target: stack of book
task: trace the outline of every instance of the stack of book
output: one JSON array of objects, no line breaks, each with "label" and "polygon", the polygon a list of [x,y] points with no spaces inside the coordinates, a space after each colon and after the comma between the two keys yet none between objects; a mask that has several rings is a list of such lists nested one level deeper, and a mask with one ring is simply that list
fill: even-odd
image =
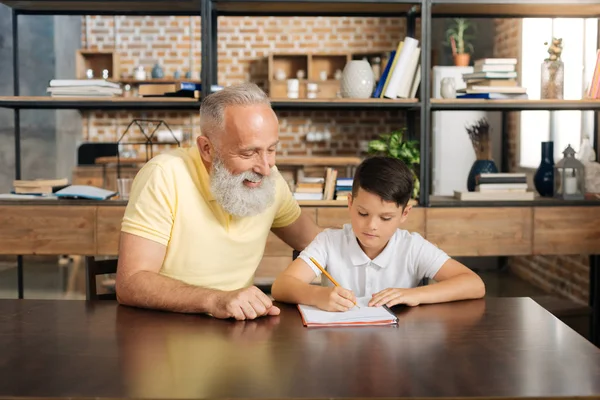
[{"label": "stack of book", "polygon": [[51,97],[108,97],[121,96],[123,92],[121,88],[120,84],[101,79],[54,79],[49,82],[47,90]]},{"label": "stack of book", "polygon": [[474,192],[465,192],[455,191],[455,198],[466,201],[511,201],[534,200],[534,191],[528,191],[528,187],[525,173],[482,173],[476,179],[476,187]]},{"label": "stack of book", "polygon": [[352,190],[353,178],[338,178],[336,184],[335,190],[336,194],[336,200],[347,200],[349,195],[350,195]]},{"label": "stack of book", "polygon": [[47,179],[25,180],[17,180],[13,181],[13,185],[14,189],[12,193],[17,194],[42,195],[48,195],[56,192],[61,189],[66,188],[69,184],[67,178],[60,179]]},{"label": "stack of book", "polygon": [[457,98],[463,98],[470,99],[474,98],[497,99],[527,99],[526,88],[520,87],[517,82],[517,74],[516,70],[517,58],[487,58],[476,60],[474,64],[474,71],[471,73],[463,74],[463,78],[466,84],[466,88],[457,90]]},{"label": "stack of book", "polygon": [[296,183],[295,188],[293,195],[296,200],[323,200],[324,183],[325,179],[322,177],[304,177]]}]

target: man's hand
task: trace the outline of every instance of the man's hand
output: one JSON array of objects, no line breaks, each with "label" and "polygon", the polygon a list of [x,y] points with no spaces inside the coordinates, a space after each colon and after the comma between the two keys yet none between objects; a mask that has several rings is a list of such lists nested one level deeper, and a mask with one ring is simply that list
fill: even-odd
[{"label": "man's hand", "polygon": [[214,308],[210,313],[217,318],[234,318],[238,320],[248,320],[267,315],[279,315],[280,311],[272,302],[268,296],[255,286],[245,288],[233,291],[223,292],[217,295],[217,297]]},{"label": "man's hand", "polygon": [[339,311],[341,312],[346,311],[355,307],[356,297],[352,291],[337,286],[335,287],[322,287],[316,300],[316,306],[320,309],[327,311]]},{"label": "man's hand", "polygon": [[376,307],[385,305],[389,307],[399,304],[404,304],[410,306],[416,306],[420,304],[419,296],[414,291],[414,289],[388,288],[374,294],[368,305],[371,307]]}]

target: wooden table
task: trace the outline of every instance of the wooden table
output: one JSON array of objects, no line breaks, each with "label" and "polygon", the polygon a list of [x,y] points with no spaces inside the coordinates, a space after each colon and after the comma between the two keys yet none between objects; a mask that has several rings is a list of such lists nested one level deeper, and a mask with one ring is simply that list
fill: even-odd
[{"label": "wooden table", "polygon": [[210,399],[275,398],[279,399],[420,398],[439,397],[451,399],[497,397],[510,398],[532,397],[536,399],[563,398],[600,398],[600,351],[529,298],[488,298],[481,300],[415,307],[394,307],[400,322],[396,327],[304,328],[295,306],[283,306],[281,316],[245,322],[217,320],[206,316],[165,313],[124,307],[112,302],[92,302],[61,300],[0,300],[0,398],[149,398]]}]

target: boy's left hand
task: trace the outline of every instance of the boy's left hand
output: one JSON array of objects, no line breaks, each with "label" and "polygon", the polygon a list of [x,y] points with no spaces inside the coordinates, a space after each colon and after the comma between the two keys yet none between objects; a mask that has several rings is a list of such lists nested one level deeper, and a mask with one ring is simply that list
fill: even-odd
[{"label": "boy's left hand", "polygon": [[416,306],[420,304],[418,297],[414,292],[414,289],[389,288],[381,291],[377,293],[373,294],[372,298],[369,302],[368,306],[380,306],[385,305],[389,307],[399,304],[404,304],[410,306]]}]

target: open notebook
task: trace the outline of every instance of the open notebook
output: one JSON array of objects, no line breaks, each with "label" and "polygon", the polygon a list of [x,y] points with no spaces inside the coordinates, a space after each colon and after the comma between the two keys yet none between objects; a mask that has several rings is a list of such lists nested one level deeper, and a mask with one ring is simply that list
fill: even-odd
[{"label": "open notebook", "polygon": [[378,325],[392,325],[398,322],[397,317],[388,309],[384,307],[368,307],[369,297],[357,298],[357,303],[360,307],[355,307],[348,311],[344,312],[334,312],[324,311],[312,306],[304,305],[298,305],[304,326],[310,327],[333,326],[355,326]]}]

